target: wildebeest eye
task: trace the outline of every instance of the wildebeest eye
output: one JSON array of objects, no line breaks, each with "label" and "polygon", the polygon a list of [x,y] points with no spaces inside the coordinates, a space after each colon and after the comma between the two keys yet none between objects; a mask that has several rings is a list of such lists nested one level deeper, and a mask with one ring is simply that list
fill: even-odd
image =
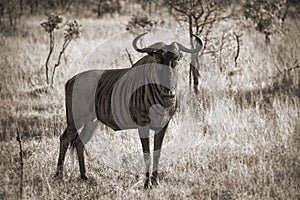
[{"label": "wildebeest eye", "polygon": [[180,59],[184,56],[183,55],[180,51],[179,55],[179,59]]},{"label": "wildebeest eye", "polygon": [[180,54],[173,54],[173,59],[176,60],[180,60],[182,57],[182,53],[178,53]]}]

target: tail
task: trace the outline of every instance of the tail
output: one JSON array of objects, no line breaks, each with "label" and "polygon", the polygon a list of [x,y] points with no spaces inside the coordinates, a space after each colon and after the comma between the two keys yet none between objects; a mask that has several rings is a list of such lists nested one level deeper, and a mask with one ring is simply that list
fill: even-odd
[{"label": "tail", "polygon": [[77,132],[73,140],[71,141],[70,148],[71,151],[75,151],[74,150],[76,146],[76,143],[79,137],[78,133]]}]

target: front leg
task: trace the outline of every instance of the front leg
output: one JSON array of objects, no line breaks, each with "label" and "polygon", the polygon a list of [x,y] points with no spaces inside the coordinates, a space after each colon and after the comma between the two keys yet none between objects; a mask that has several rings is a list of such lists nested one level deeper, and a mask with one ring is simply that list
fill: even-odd
[{"label": "front leg", "polygon": [[139,135],[142,145],[144,160],[146,168],[146,179],[144,184],[144,188],[146,189],[149,188],[150,182],[150,170],[151,158],[149,146],[149,127],[143,127],[138,129]]},{"label": "front leg", "polygon": [[168,123],[164,128],[159,131],[155,133],[154,139],[154,143],[153,162],[153,171],[151,179],[151,184],[154,185],[154,186],[159,184],[158,181],[158,171],[159,161],[161,153],[162,141],[163,143],[164,136],[168,126]]}]

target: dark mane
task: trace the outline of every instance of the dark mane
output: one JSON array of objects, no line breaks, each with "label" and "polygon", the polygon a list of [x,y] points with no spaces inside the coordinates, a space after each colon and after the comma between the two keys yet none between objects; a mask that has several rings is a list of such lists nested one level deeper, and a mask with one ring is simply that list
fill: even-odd
[{"label": "dark mane", "polygon": [[147,55],[143,57],[135,63],[132,67],[134,67],[142,65],[155,63],[159,63],[159,60],[153,57],[154,56]]}]

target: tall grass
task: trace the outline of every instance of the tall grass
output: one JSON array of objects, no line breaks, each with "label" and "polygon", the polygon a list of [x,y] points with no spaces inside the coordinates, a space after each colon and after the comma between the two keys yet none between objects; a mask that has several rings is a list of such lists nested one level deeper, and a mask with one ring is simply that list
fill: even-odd
[{"label": "tall grass", "polygon": [[[180,103],[179,110],[172,120],[164,142],[161,163],[160,186],[146,191],[142,189],[144,176],[141,146],[136,131],[126,131],[115,133],[102,126],[97,131],[97,135],[86,148],[90,154],[87,158],[88,181],[80,181],[77,160],[67,155],[65,169],[65,176],[63,180],[54,179],[59,146],[59,136],[65,127],[64,84],[67,79],[86,68],[82,67],[85,58],[89,55],[91,46],[103,41],[110,35],[125,29],[126,17],[109,18],[105,20],[83,19],[79,21],[84,27],[82,38],[72,44],[66,54],[66,59],[59,68],[54,88],[45,87],[44,63],[47,53],[48,41],[38,23],[44,18],[42,16],[23,20],[22,24],[24,32],[17,36],[0,36],[0,70],[1,98],[0,169],[3,174],[0,179],[0,199],[17,199],[19,190],[19,155],[18,144],[14,139],[17,127],[22,131],[24,155],[24,199],[100,199],[104,198],[125,199],[294,199],[300,199],[300,153],[300,110],[299,93],[286,92],[282,89],[269,92],[262,92],[264,82],[269,81],[269,87],[273,87],[274,81],[270,76],[274,75],[277,69],[272,65],[282,65],[275,57],[288,47],[281,44],[281,49],[265,49],[249,39],[250,55],[244,50],[241,63],[247,63],[243,68],[242,74],[232,78],[232,82],[236,89],[230,96],[227,92],[227,78],[211,67],[201,72],[201,89],[199,95],[190,92],[187,79],[188,70],[183,67],[189,65],[185,59],[180,66],[179,93]],[[292,55],[296,56],[300,45],[296,39],[286,39]],[[121,57],[111,67],[116,68],[130,67],[127,57]],[[293,87],[298,88],[299,73],[295,71],[293,78]],[[296,37],[298,32],[291,32],[289,37]],[[288,60],[289,53],[285,52],[284,60]],[[134,54],[134,59],[138,60],[138,55]],[[103,58],[99,57],[96,63],[100,62]],[[272,68],[265,71],[266,66]],[[247,37],[251,38],[250,32]],[[248,98],[252,99],[250,104]]]}]

